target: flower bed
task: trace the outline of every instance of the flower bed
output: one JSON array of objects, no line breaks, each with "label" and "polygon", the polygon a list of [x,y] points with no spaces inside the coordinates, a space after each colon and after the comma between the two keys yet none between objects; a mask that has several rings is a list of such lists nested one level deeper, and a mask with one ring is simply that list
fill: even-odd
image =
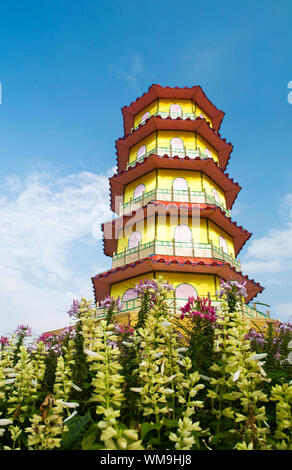
[{"label": "flower bed", "polygon": [[117,324],[116,316],[121,304],[120,299],[105,298],[106,318],[98,321],[95,306],[83,299],[79,302],[75,300],[68,313],[76,325],[54,334],[44,334],[32,344],[26,345],[30,332],[29,327],[22,324],[11,338],[0,337],[0,449],[43,450],[47,449],[138,450],[205,450],[209,449],[242,450],[292,450],[292,424],[291,420],[292,390],[292,327],[288,324],[269,322],[263,331],[250,329],[237,310],[245,293],[244,285],[232,281],[221,285],[222,304],[220,310],[213,307],[209,300],[190,298],[178,316],[174,316],[167,303],[167,295],[172,286],[162,280],[141,282],[134,287],[142,302],[135,324]]}]

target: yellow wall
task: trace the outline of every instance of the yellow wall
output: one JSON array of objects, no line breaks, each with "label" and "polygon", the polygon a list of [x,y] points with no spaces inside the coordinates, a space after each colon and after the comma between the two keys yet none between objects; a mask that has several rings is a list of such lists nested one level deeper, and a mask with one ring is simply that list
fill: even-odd
[{"label": "yellow wall", "polygon": [[210,122],[211,128],[213,125],[212,120],[210,118],[197,104],[196,107],[196,114],[198,115],[202,114],[206,120]]},{"label": "yellow wall", "polygon": [[136,144],[132,147],[130,148],[129,157],[129,161],[130,163],[136,160],[137,158],[137,153],[140,148],[144,145],[147,147],[146,153],[152,149],[156,148],[156,133],[152,133],[144,139],[143,139]]},{"label": "yellow wall", "polygon": [[[164,241],[172,241],[174,238],[175,227],[179,224],[185,224],[190,226],[194,243],[213,243],[215,247],[220,247],[219,240],[220,236],[224,237],[227,243],[228,250],[228,254],[235,258],[233,239],[228,234],[218,227],[212,222],[204,218],[192,222],[191,218],[175,217],[167,215],[159,215],[158,219],[157,236],[157,240]],[[153,216],[147,219],[147,223],[143,220],[138,221],[136,224],[130,225],[125,229],[124,234],[120,231],[117,248],[117,254],[128,249],[128,241],[130,234],[136,230],[141,232],[141,245],[153,241],[155,238],[155,217]]]},{"label": "yellow wall", "polygon": [[129,155],[129,163],[131,163],[137,159],[137,153],[140,148],[144,145],[146,146],[146,153],[153,149],[157,147],[163,147],[170,148],[170,143],[171,139],[175,137],[183,140],[184,144],[186,150],[194,150],[199,149],[205,154],[205,147],[209,150],[213,159],[218,162],[218,156],[216,150],[211,147],[202,137],[198,135],[194,132],[188,131],[159,131],[153,133],[130,148]]},{"label": "yellow wall", "polygon": [[159,99],[159,107],[158,112],[170,112],[170,107],[173,103],[174,104],[180,105],[184,113],[193,113],[194,111],[194,104],[192,100],[185,100],[165,99]]},{"label": "yellow wall", "polygon": [[[226,206],[224,191],[207,176],[203,173],[195,171],[191,171],[160,169],[157,172],[158,189],[171,189],[175,178],[180,177],[186,179],[186,180],[191,191],[201,191],[205,189],[208,195],[213,196],[212,188],[216,189],[218,193],[220,202],[225,208]],[[124,195],[124,203],[126,203],[133,199],[135,188],[140,184],[144,184],[146,193],[156,188],[156,171],[152,171],[125,186]]]},{"label": "yellow wall", "polygon": [[147,112],[149,112],[151,116],[156,113],[170,113],[170,105],[175,104],[180,105],[184,113],[195,113],[198,117],[201,113],[209,123],[212,127],[212,122],[209,116],[197,105],[191,100],[162,99],[159,99],[154,101],[138,113],[135,115],[134,122],[134,127],[137,127],[141,122],[143,115]]},{"label": "yellow wall", "polygon": [[199,135],[197,135],[197,146],[204,154],[205,148],[206,146],[209,151],[210,151],[213,159],[217,162],[218,162],[218,155],[217,153],[209,143],[208,143]]},{"label": "yellow wall", "polygon": [[[162,273],[163,279],[167,280],[173,285],[174,289],[179,285],[183,283],[187,283],[192,285],[196,289],[199,296],[202,297],[207,297],[208,293],[210,293],[211,297],[214,297],[217,289],[220,284],[220,279],[216,275],[217,285],[216,289],[215,282],[215,276],[207,274],[178,273],[171,272]],[[140,283],[140,280],[149,279],[154,279],[154,273],[152,272],[143,276],[131,278],[114,284],[111,287],[110,295],[116,298],[119,296],[122,298],[126,290],[134,287],[136,283]],[[173,291],[169,291],[169,297],[173,297]],[[161,274],[157,273],[156,278]]]},{"label": "yellow wall", "polygon": [[155,217],[153,216],[143,220],[141,220],[136,223],[133,223],[133,225],[125,226],[123,234],[122,230],[119,234],[117,249],[117,253],[121,252],[128,249],[128,241],[131,234],[135,231],[139,231],[141,234],[141,244],[147,243],[155,239]]},{"label": "yellow wall", "polygon": [[153,171],[139,178],[125,186],[124,193],[124,203],[125,203],[129,202],[131,198],[133,199],[135,188],[140,184],[144,184],[145,186],[145,192],[146,192],[150,191],[156,187],[156,171]]},{"label": "yellow wall", "polygon": [[161,147],[165,147],[169,148],[171,139],[175,137],[183,140],[185,148],[188,149],[195,150],[196,146],[195,134],[194,132],[184,131],[158,131],[158,146]]},{"label": "yellow wall", "polygon": [[201,172],[193,171],[171,170],[163,169],[158,171],[158,187],[164,189],[172,189],[173,181],[176,177],[185,178],[191,191],[202,191],[201,180]]},{"label": "yellow wall", "polygon": [[233,239],[225,232],[210,221],[209,222],[209,234],[210,242],[212,241],[214,245],[215,246],[219,247],[219,238],[220,236],[224,237],[227,243],[228,250],[228,254],[234,257],[235,257],[234,246]]},{"label": "yellow wall", "polygon": [[137,127],[140,123],[143,116],[146,112],[150,112],[150,116],[154,114],[158,110],[157,105],[158,107],[158,102],[157,100],[153,101],[153,102],[138,113],[136,115],[134,119],[134,127]]},{"label": "yellow wall", "polygon": [[140,280],[149,279],[153,279],[153,273],[149,273],[148,275],[131,278],[111,285],[110,295],[116,298],[119,296],[122,298],[126,290],[127,290],[134,287],[136,283],[140,283]]},{"label": "yellow wall", "polygon": [[213,198],[212,188],[213,188],[218,191],[219,199],[220,203],[225,207],[226,207],[226,203],[224,191],[215,183],[207,176],[203,173],[203,188],[206,190],[207,194],[211,195]]}]

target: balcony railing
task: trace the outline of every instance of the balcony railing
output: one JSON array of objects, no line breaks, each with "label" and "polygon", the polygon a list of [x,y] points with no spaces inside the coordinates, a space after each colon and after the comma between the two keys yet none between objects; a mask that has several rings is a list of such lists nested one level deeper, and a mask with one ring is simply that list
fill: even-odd
[{"label": "balcony railing", "polygon": [[206,191],[177,190],[169,189],[154,188],[153,190],[149,191],[134,199],[120,206],[119,216],[120,216],[131,212],[147,204],[148,202],[158,200],[173,202],[202,203],[208,203],[219,206],[223,212],[224,211],[227,216],[230,217],[230,211],[226,209],[223,205],[212,196],[207,194]]},{"label": "balcony railing", "polygon": [[183,158],[187,156],[191,159],[199,158],[202,159],[210,158],[210,155],[206,153],[206,155],[201,149],[193,150],[195,149],[179,148],[175,148],[170,146],[168,147],[154,146],[143,155],[132,162],[127,164],[127,169],[134,166],[138,163],[142,162],[146,158],[153,154],[163,157],[165,154],[171,157],[177,156]]},{"label": "balcony railing", "polygon": [[[254,307],[252,307],[242,302],[240,309],[243,318],[251,320],[256,319],[261,319],[263,320],[271,318],[269,312],[265,313],[259,311]],[[141,307],[141,302],[139,298],[134,299],[123,302],[121,311],[120,311],[119,315],[128,315],[135,314],[137,315]],[[184,306],[188,301],[188,299],[172,298],[167,299],[169,307],[174,315],[180,315],[180,308]],[[221,302],[217,296],[210,296],[209,294],[205,296],[212,300],[212,305],[220,310]],[[106,309],[103,307],[97,307],[98,318],[103,319],[106,314]]]},{"label": "balcony railing", "polygon": [[239,271],[241,271],[240,265],[240,261],[234,258],[219,248],[213,245],[214,244],[187,242],[154,240],[147,243],[141,244],[134,248],[128,249],[113,255],[112,264],[112,268],[116,268],[136,261],[148,257],[155,255],[178,256],[202,258],[211,258],[226,261],[233,267]]},{"label": "balcony railing", "polygon": [[[139,122],[132,130],[133,131],[137,129],[142,125],[145,124],[146,120],[151,117],[154,116],[159,116],[164,119],[170,117],[171,119],[175,119],[180,118],[186,120],[184,119],[189,119],[194,120],[198,117],[203,117],[198,114],[194,113],[187,113],[183,111],[181,112],[160,111],[159,110],[151,113],[150,114],[148,118],[143,120],[144,121]],[[212,124],[210,121],[210,125]]]}]

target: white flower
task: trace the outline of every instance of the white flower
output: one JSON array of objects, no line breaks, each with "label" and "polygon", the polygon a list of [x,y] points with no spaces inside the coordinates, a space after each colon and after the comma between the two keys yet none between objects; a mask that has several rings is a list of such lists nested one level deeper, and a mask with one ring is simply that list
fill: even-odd
[{"label": "white flower", "polygon": [[267,355],[267,353],[263,353],[259,354],[255,354],[246,360],[248,361],[255,360],[259,360],[265,358]]},{"label": "white flower", "polygon": [[287,346],[288,349],[292,349],[292,340],[290,340]]},{"label": "white flower", "polygon": [[180,347],[176,349],[178,350],[176,351],[181,352],[186,352],[188,349],[184,347]]},{"label": "white flower", "polygon": [[59,400],[57,400],[57,403],[59,403],[64,406],[70,408],[75,408],[79,407],[79,404],[74,402],[66,402]]},{"label": "white flower", "polygon": [[73,383],[72,385],[72,389],[73,388],[77,391],[81,392],[82,390],[82,389]]},{"label": "white flower", "polygon": [[289,364],[292,364],[292,351],[290,352],[289,353],[287,359]]},{"label": "white flower", "polygon": [[164,369],[165,363],[164,361],[161,365],[161,374],[163,377],[164,373]]},{"label": "white flower", "polygon": [[237,381],[240,375],[240,372],[242,371],[238,370],[233,374],[232,380],[235,382]]},{"label": "white flower", "polygon": [[171,323],[167,321],[163,321],[162,324],[162,326],[170,326],[171,324]]},{"label": "white flower", "polygon": [[177,374],[175,374],[171,376],[164,382],[166,383],[172,380],[176,377]]},{"label": "white flower", "polygon": [[71,419],[72,418],[77,414],[77,411],[76,410],[66,418],[63,422],[64,423]]},{"label": "white flower", "polygon": [[198,375],[201,376],[199,377],[205,380],[210,381],[210,378],[207,376],[202,374]]},{"label": "white flower", "polygon": [[163,352],[159,352],[155,354],[155,358],[158,358],[163,356]]},{"label": "white flower", "polygon": [[134,392],[141,393],[142,392],[142,388],[136,388],[134,387],[129,389],[132,390]]},{"label": "white flower", "polygon": [[5,380],[5,385],[11,384],[15,382],[15,379],[9,379]]},{"label": "white flower", "polygon": [[84,353],[90,356],[90,357],[94,357],[101,360],[105,360],[103,359],[105,358],[98,353],[88,349],[84,348]]},{"label": "white flower", "polygon": [[133,344],[129,342],[125,341],[122,341],[122,344],[126,346],[132,346]]},{"label": "white flower", "polygon": [[10,419],[0,419],[0,426],[5,426],[13,423],[14,422]]},{"label": "white flower", "polygon": [[167,388],[162,388],[161,391],[166,394],[170,394],[174,393],[174,390]]}]

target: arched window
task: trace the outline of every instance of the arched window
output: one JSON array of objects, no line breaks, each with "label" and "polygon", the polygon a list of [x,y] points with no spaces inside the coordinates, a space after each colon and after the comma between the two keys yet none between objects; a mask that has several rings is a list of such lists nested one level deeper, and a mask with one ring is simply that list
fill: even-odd
[{"label": "arched window", "polygon": [[219,243],[220,249],[222,249],[227,255],[228,253],[228,248],[227,243],[224,237],[220,236],[219,239]]},{"label": "arched window", "polygon": [[180,105],[176,104],[172,104],[170,107],[170,115],[172,119],[174,119],[178,117],[182,117],[182,109]]},{"label": "arched window", "polygon": [[178,138],[174,137],[176,138],[172,138],[170,144],[173,149],[182,149],[184,148],[184,144],[182,139]]},{"label": "arched window", "polygon": [[130,236],[128,242],[128,249],[134,248],[138,246],[140,241],[141,241],[141,233],[138,231],[134,231]]},{"label": "arched window", "polygon": [[214,196],[215,201],[219,203],[220,201],[219,195],[216,189],[214,188],[212,188],[213,198]]},{"label": "arched window", "polygon": [[178,138],[172,138],[170,142],[171,149],[172,153],[172,155],[184,156],[184,144],[182,139]]},{"label": "arched window", "polygon": [[133,196],[134,200],[135,199],[141,196],[145,191],[145,186],[144,184],[140,184],[135,188]]},{"label": "arched window", "polygon": [[192,242],[192,232],[189,226],[184,224],[180,224],[175,228],[175,232],[174,236],[175,242]]},{"label": "arched window", "polygon": [[146,146],[144,145],[140,147],[137,153],[137,159],[138,159],[146,155]]},{"label": "arched window", "polygon": [[125,302],[137,298],[137,294],[134,288],[129,288],[131,289],[126,290],[123,296],[122,301],[123,302]]},{"label": "arched window", "polygon": [[147,113],[144,113],[140,121],[141,124],[143,124],[146,120],[147,119],[150,117],[150,112],[145,112]]},{"label": "arched window", "polygon": [[178,177],[174,179],[173,184],[173,189],[174,191],[178,190],[179,191],[183,190],[187,191],[188,189],[188,184],[185,178],[179,177]]},{"label": "arched window", "polygon": [[181,301],[181,299],[184,299],[181,306],[183,306],[187,301],[189,297],[193,297],[196,299],[198,296],[196,289],[191,285],[187,283],[183,283],[178,286],[177,287],[175,290],[175,298],[179,301]]}]

